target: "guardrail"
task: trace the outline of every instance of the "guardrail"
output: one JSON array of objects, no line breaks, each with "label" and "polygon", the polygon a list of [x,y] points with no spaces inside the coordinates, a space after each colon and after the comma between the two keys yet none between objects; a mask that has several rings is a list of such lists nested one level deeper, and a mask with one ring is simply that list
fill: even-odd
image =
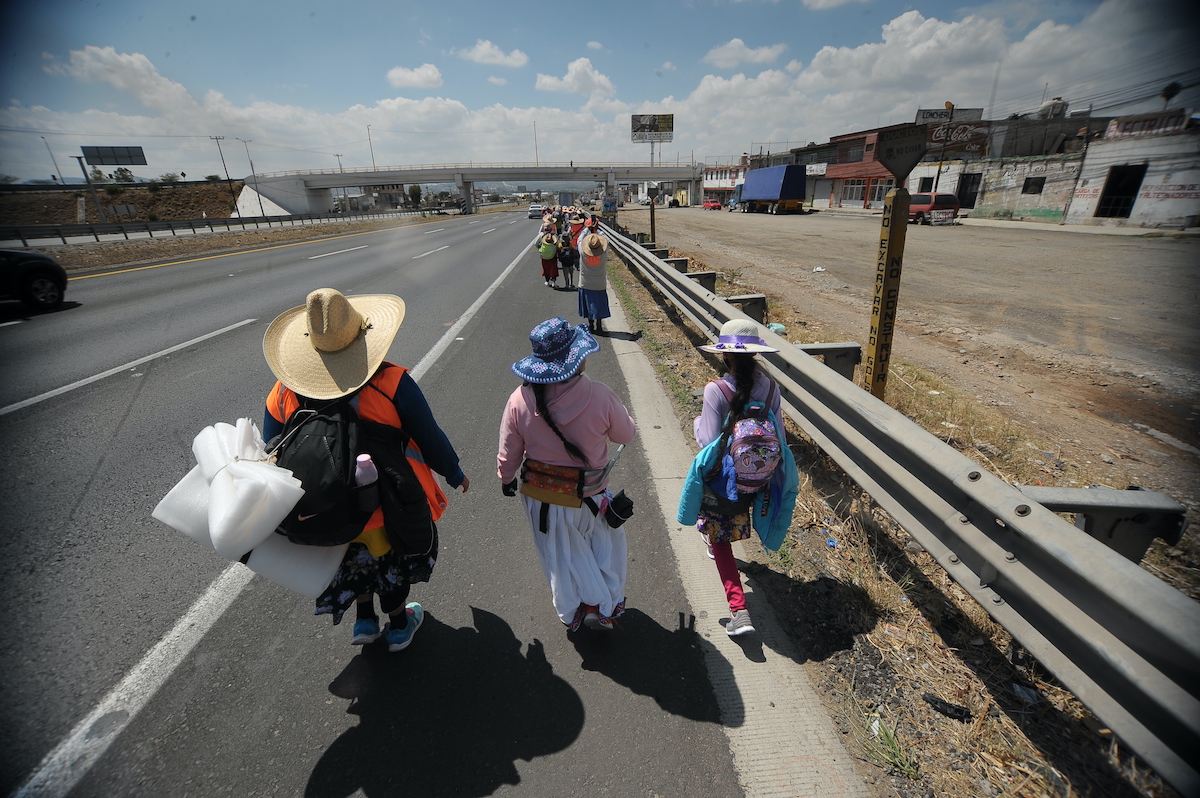
[{"label": "guardrail", "polygon": [[399,211],[395,212],[320,214],[278,216],[240,217],[175,221],[93,224],[0,226],[0,241],[20,240],[25,247],[30,246],[29,241],[59,240],[66,245],[68,238],[90,237],[99,242],[101,236],[123,235],[128,240],[131,234],[145,234],[153,238],[155,232],[168,232],[172,235],[201,233],[262,227],[277,227],[338,222],[352,220],[399,218],[421,215],[419,211]]},{"label": "guardrail", "polygon": [[[984,469],[889,406],[766,329],[763,337],[781,352],[760,356],[768,373],[779,382],[787,414],[932,556],[981,606],[1163,778],[1186,796],[1200,793],[1200,605]],[[713,341],[725,320],[745,317],[738,309],[610,227],[612,249],[646,277]]]}]

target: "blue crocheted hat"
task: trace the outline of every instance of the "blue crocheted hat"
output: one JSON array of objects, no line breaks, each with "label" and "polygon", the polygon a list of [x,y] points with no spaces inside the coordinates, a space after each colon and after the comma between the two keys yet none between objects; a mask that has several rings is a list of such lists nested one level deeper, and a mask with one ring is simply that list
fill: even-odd
[{"label": "blue crocheted hat", "polygon": [[538,324],[530,333],[532,348],[531,355],[512,365],[511,369],[517,376],[530,383],[550,384],[564,381],[575,374],[585,357],[600,350],[599,344],[583,324],[573,328],[564,318],[557,317]]}]

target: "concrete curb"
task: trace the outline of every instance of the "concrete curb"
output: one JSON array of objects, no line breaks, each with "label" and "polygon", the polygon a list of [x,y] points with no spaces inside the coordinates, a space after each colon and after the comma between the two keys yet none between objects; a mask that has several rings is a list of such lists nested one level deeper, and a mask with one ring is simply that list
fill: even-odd
[{"label": "concrete curb", "polygon": [[[705,641],[706,662],[739,779],[748,798],[858,796],[867,797],[861,776],[809,680],[799,655],[764,597],[754,593],[752,581],[746,583],[747,600],[757,633],[732,640],[719,621],[728,618],[728,606],[714,564],[708,559],[695,529],[677,524],[675,512],[693,453],[681,432],[670,401],[660,387],[652,366],[637,342],[609,338],[630,391],[631,411],[638,425],[638,443],[649,460],[664,530],[668,529],[683,587],[695,617],[695,630]],[[631,332],[619,301],[611,303],[613,318],[605,325],[610,330]]]}]

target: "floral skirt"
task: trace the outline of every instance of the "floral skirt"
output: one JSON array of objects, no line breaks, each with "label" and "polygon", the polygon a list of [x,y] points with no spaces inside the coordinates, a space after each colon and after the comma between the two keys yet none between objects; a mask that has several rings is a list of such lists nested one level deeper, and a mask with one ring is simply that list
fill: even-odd
[{"label": "floral skirt", "polygon": [[339,624],[343,615],[354,603],[358,596],[373,593],[378,595],[383,605],[388,606],[388,595],[398,591],[407,592],[407,585],[429,581],[439,548],[436,526],[432,546],[429,554],[414,556],[403,556],[394,549],[377,558],[371,556],[364,544],[352,543],[328,588],[316,600],[315,615],[332,614],[334,625]]},{"label": "floral skirt", "polygon": [[701,510],[698,514],[697,527],[698,531],[709,539],[710,543],[717,543],[732,542],[752,538],[751,522],[749,513],[744,513],[734,516],[722,515]]}]

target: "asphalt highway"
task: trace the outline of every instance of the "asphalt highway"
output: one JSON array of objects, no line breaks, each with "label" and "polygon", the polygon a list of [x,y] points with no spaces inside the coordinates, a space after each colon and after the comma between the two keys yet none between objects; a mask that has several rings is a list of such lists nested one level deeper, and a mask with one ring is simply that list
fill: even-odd
[{"label": "asphalt highway", "polygon": [[[528,332],[538,321],[558,315],[577,321],[575,294],[544,287],[531,245],[538,224],[521,213],[447,219],[429,224],[93,275],[72,280],[63,310],[26,319],[18,308],[0,308],[0,486],[0,576],[9,609],[0,649],[0,791],[17,791],[74,732],[95,754],[62,764],[43,794],[116,795],[489,795],[511,785],[523,795],[722,796],[741,795],[711,676],[711,642],[689,630],[692,614],[658,511],[630,524],[629,611],[617,636],[567,635],[556,617],[518,502],[502,497],[494,471],[499,414],[516,381],[508,366],[529,352]],[[337,627],[312,613],[312,602],[258,578],[230,577],[232,566],[149,516],[154,505],[192,467],[191,441],[203,426],[246,416],[261,424],[263,399],[273,380],[260,351],[263,332],[272,318],[324,285],[352,294],[396,293],[407,303],[407,315],[388,359],[421,369],[419,382],[471,480],[470,493],[450,493],[433,580],[412,590],[429,615],[409,650],[396,654],[349,646],[351,619]],[[216,591],[228,598],[182,656],[133,685],[138,710],[116,709],[77,729],[199,602]],[[589,374],[630,397],[610,340],[588,361]],[[651,484],[650,465],[635,441],[614,473],[615,487]]]}]

